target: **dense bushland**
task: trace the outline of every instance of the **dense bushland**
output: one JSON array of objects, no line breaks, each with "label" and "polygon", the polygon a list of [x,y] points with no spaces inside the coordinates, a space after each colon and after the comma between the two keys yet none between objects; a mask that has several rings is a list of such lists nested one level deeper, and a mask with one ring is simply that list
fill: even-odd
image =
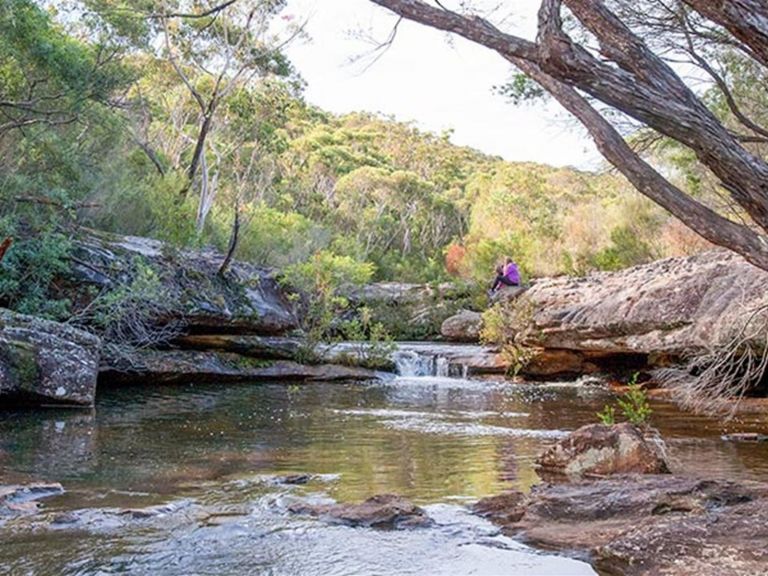
[{"label": "dense bushland", "polygon": [[[33,0],[6,0],[0,4],[0,237],[15,240],[2,262],[0,305],[61,318],[69,313],[66,297],[49,298],[68,266],[68,246],[80,226],[159,238],[181,247],[213,245],[239,258],[279,267],[305,287],[311,262],[342,263],[344,279],[434,282],[456,276],[485,282],[499,258],[514,256],[528,277],[621,268],[663,256],[696,251],[707,245],[654,204],[638,195],[622,177],[610,172],[596,174],[527,163],[513,163],[450,143],[450,134],[431,134],[385,117],[364,113],[334,116],[303,101],[301,79],[280,50],[300,32],[276,17],[283,3],[245,0],[207,16],[191,18],[173,13],[173,2],[145,2],[140,10],[124,9],[109,0],[64,3],[57,9]],[[702,198],[713,196],[702,171],[684,151],[656,146],[656,159],[665,164],[682,185],[693,186]]]}]

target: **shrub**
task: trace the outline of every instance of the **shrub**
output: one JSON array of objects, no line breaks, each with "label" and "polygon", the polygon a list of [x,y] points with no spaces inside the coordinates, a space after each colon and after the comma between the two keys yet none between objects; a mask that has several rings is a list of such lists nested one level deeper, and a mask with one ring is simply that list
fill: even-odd
[{"label": "shrub", "polygon": [[54,229],[42,229],[38,234],[26,238],[16,236],[17,228],[8,218],[0,220],[0,238],[11,237],[16,239],[9,248],[0,264],[0,304],[21,313],[36,315],[56,320],[62,320],[69,315],[71,302],[66,298],[57,298],[52,294],[55,281],[68,273],[70,269],[69,257],[71,249],[71,243],[68,237]]},{"label": "shrub", "polygon": [[[639,426],[647,424],[649,418],[652,412],[648,402],[647,395],[638,382],[637,384],[638,373],[634,373],[628,383],[628,391],[616,400],[624,416],[628,422]],[[615,423],[615,409],[611,406],[606,405],[601,412],[596,413],[602,424],[611,425]]]},{"label": "shrub", "polygon": [[307,338],[307,345],[311,348],[324,339],[328,339],[332,321],[348,307],[348,301],[339,295],[339,289],[344,286],[362,284],[370,280],[374,272],[373,265],[367,262],[359,262],[347,256],[339,256],[329,251],[322,250],[317,252],[307,261],[295,264],[286,268],[284,282],[291,287],[300,291],[304,296],[304,311],[302,315],[302,322]]}]

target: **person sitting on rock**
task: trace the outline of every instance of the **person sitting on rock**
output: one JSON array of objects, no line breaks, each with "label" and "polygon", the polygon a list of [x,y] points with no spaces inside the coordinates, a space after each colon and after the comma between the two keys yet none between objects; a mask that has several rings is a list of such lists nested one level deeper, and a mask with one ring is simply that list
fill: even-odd
[{"label": "person sitting on rock", "polygon": [[511,258],[507,258],[505,266],[499,265],[496,269],[496,276],[489,294],[493,295],[500,289],[502,285],[509,286],[520,286],[521,280],[519,270],[516,264]]}]

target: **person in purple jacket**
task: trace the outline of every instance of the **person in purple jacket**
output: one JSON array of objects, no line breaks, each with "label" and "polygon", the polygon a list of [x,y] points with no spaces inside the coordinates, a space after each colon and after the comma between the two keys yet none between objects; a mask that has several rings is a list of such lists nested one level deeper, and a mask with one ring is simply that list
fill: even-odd
[{"label": "person in purple jacket", "polygon": [[503,285],[510,286],[519,286],[521,282],[520,273],[516,264],[511,258],[507,258],[504,266],[499,265],[496,269],[497,274],[490,292],[493,294]]}]

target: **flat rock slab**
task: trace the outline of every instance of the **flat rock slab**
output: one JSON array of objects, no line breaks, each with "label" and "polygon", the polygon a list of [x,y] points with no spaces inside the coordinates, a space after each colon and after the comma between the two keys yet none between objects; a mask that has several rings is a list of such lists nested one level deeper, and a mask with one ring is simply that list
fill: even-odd
[{"label": "flat rock slab", "polygon": [[307,365],[281,360],[258,360],[227,352],[174,350],[170,351],[142,350],[133,352],[128,356],[105,358],[102,364],[100,377],[102,382],[128,382],[154,384],[163,383],[210,382],[238,382],[263,380],[278,381],[295,381],[314,380],[318,381],[379,379],[380,374],[368,369],[329,364]]},{"label": "flat rock slab", "polygon": [[20,314],[0,308],[0,397],[7,396],[18,402],[34,404],[66,404],[93,405],[95,394],[100,354],[101,342],[98,337],[65,324]]},{"label": "flat rock slab", "polygon": [[607,574],[634,576],[646,575],[691,576],[738,576],[768,574],[768,484],[739,484],[718,480],[703,480],[665,475],[636,475],[589,482],[546,484],[535,487],[529,496],[517,493],[481,500],[474,509],[502,527],[505,533],[517,536],[527,543],[548,549],[588,552],[595,566]]},{"label": "flat rock slab", "polygon": [[292,504],[288,510],[294,513],[315,516],[330,522],[359,527],[394,528],[409,528],[430,526],[432,522],[424,510],[405,499],[399,496],[391,494],[375,495],[359,504],[320,504],[316,505],[307,503]]}]

